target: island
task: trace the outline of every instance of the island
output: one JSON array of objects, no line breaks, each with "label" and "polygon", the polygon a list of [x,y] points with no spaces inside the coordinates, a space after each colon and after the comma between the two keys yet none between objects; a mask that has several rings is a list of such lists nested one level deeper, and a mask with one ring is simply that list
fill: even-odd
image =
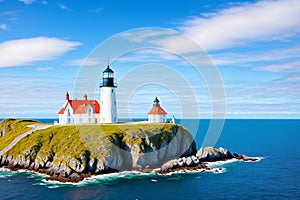
[{"label": "island", "polygon": [[47,180],[54,180],[62,182],[80,182],[85,178],[91,176],[123,171],[135,171],[160,174],[166,174],[178,171],[193,170],[209,170],[207,163],[217,161],[232,159],[236,159],[246,161],[256,161],[256,158],[252,158],[239,154],[233,154],[224,148],[204,147],[197,150],[195,141],[189,131],[180,125],[168,123],[125,123],[103,124],[61,125],[46,125],[34,120],[27,120],[5,119],[0,122],[0,167],[8,168],[13,171],[20,170],[27,170],[40,173],[47,175]]}]

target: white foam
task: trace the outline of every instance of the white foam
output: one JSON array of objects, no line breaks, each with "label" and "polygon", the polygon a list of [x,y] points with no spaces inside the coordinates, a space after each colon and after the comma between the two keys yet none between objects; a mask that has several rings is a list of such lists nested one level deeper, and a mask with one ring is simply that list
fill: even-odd
[{"label": "white foam", "polygon": [[94,175],[90,177],[88,177],[81,181],[77,183],[71,182],[65,182],[65,183],[54,180],[49,180],[43,179],[42,182],[43,182],[50,188],[58,187],[63,186],[61,187],[68,186],[82,186],[90,184],[96,183],[100,180],[103,180],[104,184],[107,180],[107,182],[116,180],[120,178],[128,178],[128,179],[135,176],[135,177],[140,176],[147,176],[152,175],[150,176],[154,175],[150,173],[144,173],[136,171],[126,171],[122,172],[118,172],[106,174],[98,175]]},{"label": "white foam", "polygon": [[[156,174],[156,171],[160,169],[155,169],[150,173],[145,173],[137,171],[129,171],[110,173],[109,174],[95,175],[84,179],[84,180],[77,183],[69,182],[65,183],[53,180],[46,180],[47,175],[32,171],[28,170],[24,170],[12,171],[6,168],[0,168],[0,173],[3,172],[0,176],[0,178],[8,178],[18,173],[22,173],[22,174],[26,173],[31,174],[29,178],[41,177],[41,180],[34,185],[40,185],[45,186],[49,188],[53,188],[73,186],[84,186],[90,184],[101,184],[102,182],[99,182],[99,180],[103,180],[103,184],[112,181],[122,178],[127,179],[136,178],[142,176],[148,176],[152,177],[151,182],[156,182],[159,180],[154,177],[161,176],[171,176],[174,174],[187,174],[185,173],[191,174],[196,173],[207,172],[216,174],[220,174],[226,172],[226,165],[237,162],[245,162],[234,158],[224,161],[208,162],[204,163],[211,169],[205,169],[187,170],[187,169],[175,171],[176,172],[170,172],[166,174]],[[256,159],[256,161],[245,161],[248,162],[258,162],[265,158],[263,157],[247,157]],[[10,179],[7,180],[10,181]]]},{"label": "white foam", "polygon": [[234,163],[240,161],[234,158],[233,159],[229,159],[224,161],[218,161],[210,162],[206,162],[207,167],[215,167],[222,166],[228,164]]}]

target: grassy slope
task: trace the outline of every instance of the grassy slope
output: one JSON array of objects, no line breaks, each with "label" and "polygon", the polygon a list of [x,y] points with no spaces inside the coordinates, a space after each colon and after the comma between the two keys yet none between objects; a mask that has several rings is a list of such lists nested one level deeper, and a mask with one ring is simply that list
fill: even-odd
[{"label": "grassy slope", "polygon": [[[159,140],[163,140],[162,133],[167,135],[172,133],[172,128],[177,127],[177,125],[171,124],[152,124],[148,123],[132,124],[126,123],[124,124],[113,124],[91,125],[86,125],[76,126],[72,125],[60,126],[55,126],[45,129],[36,131],[36,132],[22,139],[11,149],[7,153],[15,158],[19,156],[25,156],[26,159],[37,160],[43,159],[47,156],[54,163],[58,163],[62,161],[62,159],[66,160],[66,157],[80,159],[87,151],[91,154],[91,158],[95,157],[101,160],[101,158],[108,156],[109,152],[109,146],[111,142],[118,145],[123,144],[129,146],[136,144],[141,144],[144,137],[146,136],[150,137],[159,134]],[[17,130],[23,130],[19,126]],[[1,141],[1,146],[5,146]],[[23,128],[24,128],[23,123],[21,123]],[[18,135],[15,132],[14,135]]]},{"label": "grassy slope", "polygon": [[38,124],[39,122],[31,120],[21,120],[23,121],[12,119],[6,119],[0,122],[0,132],[4,133],[3,134],[1,138],[0,136],[0,150],[4,149],[7,145],[8,145],[18,136],[32,129],[32,127],[26,127],[29,125]]}]

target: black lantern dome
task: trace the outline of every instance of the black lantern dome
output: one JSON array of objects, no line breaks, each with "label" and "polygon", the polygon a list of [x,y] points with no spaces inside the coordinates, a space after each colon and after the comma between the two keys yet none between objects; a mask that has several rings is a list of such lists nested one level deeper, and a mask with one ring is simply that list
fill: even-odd
[{"label": "black lantern dome", "polygon": [[101,85],[99,86],[102,87],[116,87],[114,83],[114,72],[109,66],[109,64],[106,69],[103,72],[103,80]]}]

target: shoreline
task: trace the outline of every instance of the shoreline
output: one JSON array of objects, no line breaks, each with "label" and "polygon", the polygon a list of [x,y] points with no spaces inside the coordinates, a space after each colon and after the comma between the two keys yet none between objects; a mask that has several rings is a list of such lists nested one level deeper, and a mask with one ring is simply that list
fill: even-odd
[{"label": "shoreline", "polygon": [[197,166],[191,167],[183,167],[169,170],[166,172],[161,172],[162,168],[158,168],[154,169],[150,172],[140,171],[135,170],[127,171],[114,172],[101,174],[87,174],[80,176],[80,180],[74,181],[63,181],[59,179],[51,178],[51,176],[45,173],[27,169],[12,169],[8,166],[4,166],[0,167],[0,171],[4,171],[12,173],[21,173],[23,172],[28,173],[42,177],[41,181],[47,184],[51,184],[74,185],[81,185],[94,179],[104,179],[114,177],[118,178],[120,177],[124,177],[132,175],[139,175],[146,176],[150,175],[155,176],[171,176],[175,174],[198,173],[210,172],[213,173],[222,173],[227,170],[222,165],[234,162],[258,162],[265,158],[263,157],[245,157],[245,155],[243,159],[239,158],[241,157],[208,162],[201,163]]}]

